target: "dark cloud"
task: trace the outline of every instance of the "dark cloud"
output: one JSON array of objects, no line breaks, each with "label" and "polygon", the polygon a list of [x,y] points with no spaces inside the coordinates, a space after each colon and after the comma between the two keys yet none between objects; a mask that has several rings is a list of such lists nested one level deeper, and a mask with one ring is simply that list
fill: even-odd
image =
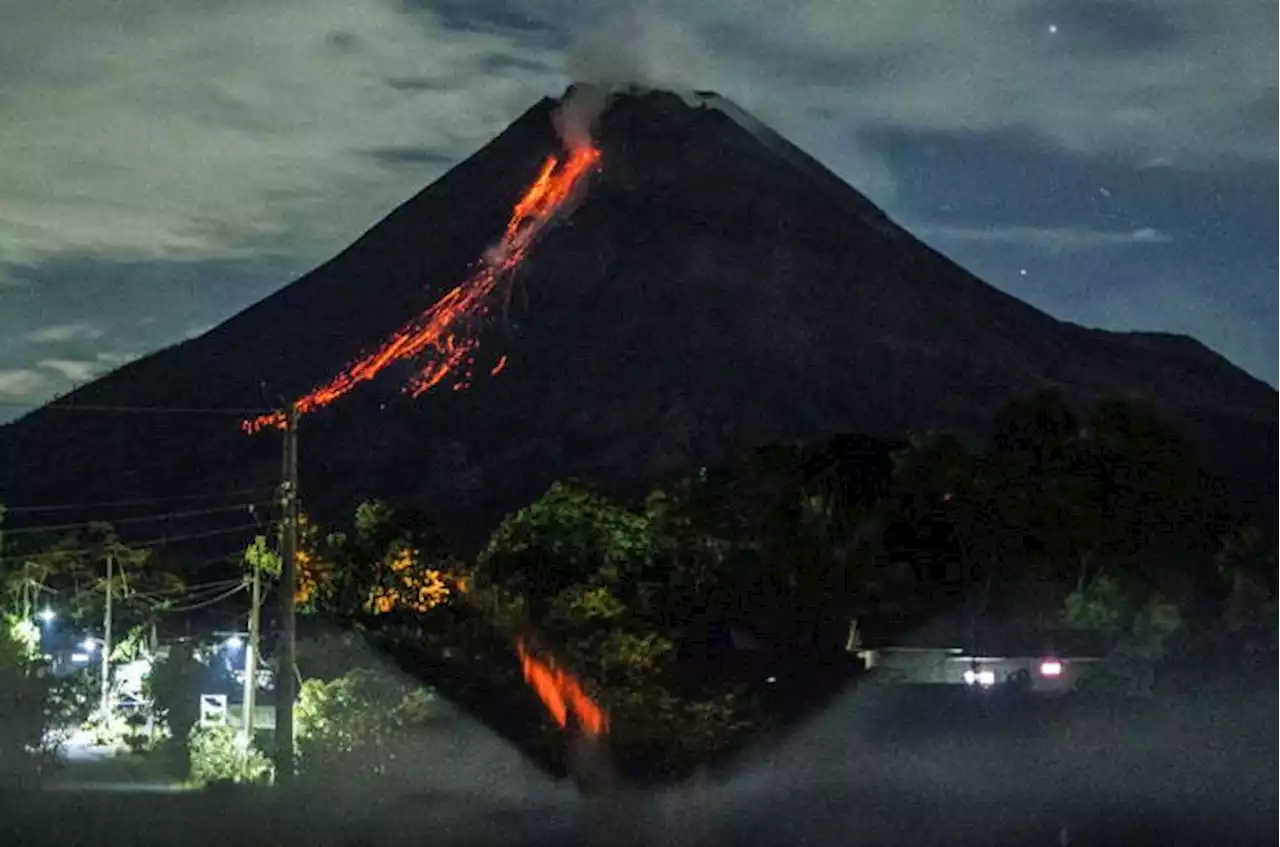
[{"label": "dark cloud", "polygon": [[339,54],[343,54],[355,51],[360,46],[360,40],[358,36],[351,32],[339,31],[334,31],[329,33],[325,38],[325,44]]},{"label": "dark cloud", "polygon": [[548,62],[519,56],[502,54],[492,54],[480,58],[479,65],[483,70],[493,72],[513,71],[522,72],[555,72],[553,66]]},{"label": "dark cloud", "polygon": [[544,46],[565,47],[570,39],[569,30],[574,21],[565,19],[558,23],[520,0],[454,0],[403,0],[404,8],[410,12],[426,12],[436,17],[448,28],[463,31],[514,36],[526,41],[535,41]]},{"label": "dark cloud", "polygon": [[385,80],[387,86],[395,90],[409,92],[446,90],[457,86],[457,82],[452,81],[421,77],[392,77]]},{"label": "dark cloud", "polygon": [[407,146],[405,147],[383,148],[368,151],[368,155],[381,164],[388,167],[415,166],[428,165],[443,169],[453,164],[457,161],[456,157],[430,148]]}]

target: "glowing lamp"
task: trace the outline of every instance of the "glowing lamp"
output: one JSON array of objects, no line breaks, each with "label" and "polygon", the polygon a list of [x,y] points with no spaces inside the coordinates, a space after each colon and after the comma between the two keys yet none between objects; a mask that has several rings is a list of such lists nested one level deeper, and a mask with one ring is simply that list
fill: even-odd
[{"label": "glowing lamp", "polygon": [[1056,678],[1061,676],[1063,671],[1063,666],[1061,662],[1055,659],[1048,659],[1041,662],[1039,669],[1042,676],[1048,678]]},{"label": "glowing lamp", "polygon": [[974,669],[969,669],[964,672],[963,676],[964,682],[968,685],[979,685],[985,687],[989,687],[995,684],[995,675],[994,671],[987,669],[976,670]]}]

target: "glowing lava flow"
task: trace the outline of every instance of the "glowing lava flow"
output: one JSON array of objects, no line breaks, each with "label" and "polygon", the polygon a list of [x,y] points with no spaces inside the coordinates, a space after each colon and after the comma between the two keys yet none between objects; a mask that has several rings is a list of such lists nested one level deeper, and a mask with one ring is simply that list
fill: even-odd
[{"label": "glowing lava flow", "polygon": [[[392,335],[380,348],[344,368],[329,382],[295,401],[294,406],[301,416],[333,403],[360,383],[370,380],[393,362],[428,355],[428,360],[406,388],[414,398],[436,386],[449,374],[469,366],[479,341],[476,323],[489,316],[498,299],[494,295],[501,281],[523,261],[541,232],[600,160],[599,149],[589,146],[575,148],[564,157],[549,156],[534,182],[516,204],[501,239],[478,271]],[[242,427],[248,434],[270,427],[283,428],[288,420],[285,412],[278,411],[243,422]],[[505,363],[505,356],[492,371],[495,375]]]},{"label": "glowing lava flow", "polygon": [[604,734],[608,727],[607,717],[603,709],[586,693],[578,679],[549,660],[543,661],[530,655],[522,639],[516,643],[516,651],[520,659],[525,679],[536,692],[556,722],[563,728],[567,728],[570,711],[574,716],[578,725],[586,735],[593,737]]}]

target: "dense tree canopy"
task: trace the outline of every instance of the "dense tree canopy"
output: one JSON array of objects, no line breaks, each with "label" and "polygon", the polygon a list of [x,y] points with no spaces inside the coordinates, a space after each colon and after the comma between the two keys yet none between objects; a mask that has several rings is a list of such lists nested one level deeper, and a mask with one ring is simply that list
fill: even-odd
[{"label": "dense tree canopy", "polygon": [[[299,526],[299,607],[425,645],[436,644],[437,669],[461,661],[487,680],[484,698],[516,697],[521,686],[513,644],[532,645],[573,674],[610,714],[610,746],[659,768],[685,768],[732,747],[748,730],[768,725],[774,696],[764,681],[784,669],[798,680],[805,663],[836,677],[862,626],[887,638],[963,599],[972,615],[1089,629],[1117,645],[1107,667],[1124,690],[1146,688],[1172,636],[1198,615],[1257,643],[1275,643],[1275,538],[1223,522],[1191,447],[1144,400],[1106,397],[1082,408],[1047,390],[1018,398],[995,416],[987,439],[967,442],[947,433],[917,433],[895,446],[857,437],[749,450],[731,464],[665,480],[640,501],[620,502],[576,481],[563,481],[501,522],[471,564],[451,556],[443,533],[425,515],[373,500],[359,506],[345,530],[328,533],[304,517]],[[306,646],[299,651],[305,675],[313,761],[321,761],[334,739],[379,738],[387,727],[356,726],[346,706],[367,702],[394,724],[404,694],[361,672],[353,645]],[[119,597],[151,597],[139,609],[154,609],[163,574],[122,544],[107,526],[30,546],[36,577],[81,600],[78,616],[97,614],[102,554],[109,549],[123,563]],[[277,575],[280,561],[264,535],[246,550],[245,565]],[[155,685],[181,690],[192,661],[178,656],[156,670]],[[785,686],[800,698],[813,680]],[[167,695],[179,725],[190,721]]]}]

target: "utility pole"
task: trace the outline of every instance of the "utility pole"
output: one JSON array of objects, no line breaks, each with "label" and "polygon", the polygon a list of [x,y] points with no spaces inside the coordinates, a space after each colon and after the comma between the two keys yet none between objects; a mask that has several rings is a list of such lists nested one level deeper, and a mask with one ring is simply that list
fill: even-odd
[{"label": "utility pole", "polygon": [[244,679],[242,712],[243,736],[246,764],[248,760],[248,752],[254,739],[254,714],[256,699],[256,674],[259,651],[260,623],[261,570],[257,561],[252,561],[253,572],[251,579],[251,606],[249,620],[249,637],[244,656],[245,680]]},{"label": "utility pole", "polygon": [[298,527],[297,408],[291,405],[288,414],[283,446],[282,525],[280,598],[281,607],[280,642],[277,649],[276,686],[276,776],[281,783],[288,783],[294,777],[294,703],[297,692],[296,667],[296,626],[295,609],[297,533]]},{"label": "utility pole", "polygon": [[104,636],[101,651],[101,712],[104,720],[110,716],[110,690],[109,667],[110,655],[112,647],[112,608],[113,594],[112,587],[114,563],[112,554],[108,551],[106,559],[105,601],[103,622]]}]

